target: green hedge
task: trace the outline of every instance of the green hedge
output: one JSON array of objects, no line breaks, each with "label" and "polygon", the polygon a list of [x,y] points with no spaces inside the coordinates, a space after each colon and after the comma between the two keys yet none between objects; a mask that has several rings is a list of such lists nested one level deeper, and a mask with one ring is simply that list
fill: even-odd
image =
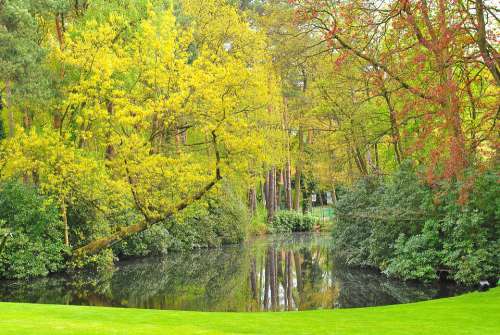
[{"label": "green hedge", "polygon": [[280,232],[301,232],[312,231],[319,220],[315,217],[309,214],[302,214],[301,212],[293,211],[278,211],[275,216],[271,223],[270,231],[275,233]]}]

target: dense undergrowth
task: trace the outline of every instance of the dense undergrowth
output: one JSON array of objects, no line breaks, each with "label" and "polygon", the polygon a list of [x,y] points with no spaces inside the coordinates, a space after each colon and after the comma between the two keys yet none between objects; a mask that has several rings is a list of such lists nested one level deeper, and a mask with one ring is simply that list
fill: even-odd
[{"label": "dense undergrowth", "polygon": [[185,211],[145,231],[114,245],[111,249],[96,255],[80,259],[71,259],[70,251],[73,247],[85,244],[92,239],[108,234],[118,227],[133,223],[141,217],[132,210],[119,212],[111,217],[104,216],[91,202],[77,201],[68,207],[69,247],[64,244],[64,225],[57,204],[49,197],[43,195],[34,186],[17,181],[11,181],[0,185],[0,278],[24,278],[44,276],[52,272],[65,271],[84,267],[96,270],[108,268],[118,258],[140,256],[161,255],[173,250],[180,250],[213,247],[242,241],[246,236],[250,220],[246,204],[239,198],[230,185],[224,185],[219,192],[208,197],[203,201],[192,205]]},{"label": "dense undergrowth", "polygon": [[348,263],[352,265],[376,267],[383,270],[386,274],[408,280],[414,279],[427,281],[436,280],[441,275],[445,275],[457,282],[465,284],[473,284],[482,279],[491,279],[495,282],[499,274],[500,264],[500,189],[498,182],[498,174],[494,171],[485,172],[476,177],[473,187],[468,190],[468,201],[461,205],[459,199],[462,185],[458,183],[449,183],[431,187],[423,182],[411,168],[406,167],[390,178],[372,177],[361,180],[348,192],[341,197],[336,207],[337,220],[333,232],[336,253]]}]

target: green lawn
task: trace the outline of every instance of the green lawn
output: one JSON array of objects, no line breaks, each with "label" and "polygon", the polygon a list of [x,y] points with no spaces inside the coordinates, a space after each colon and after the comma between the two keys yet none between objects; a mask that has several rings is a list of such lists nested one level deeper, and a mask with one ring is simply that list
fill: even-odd
[{"label": "green lawn", "polygon": [[458,297],[411,304],[370,308],[279,313],[211,313],[149,310],[93,307],[0,303],[0,335],[42,334],[149,334],[324,334],[384,334],[431,334],[435,335],[474,334],[491,335],[500,334],[500,287],[485,293],[473,293]]}]

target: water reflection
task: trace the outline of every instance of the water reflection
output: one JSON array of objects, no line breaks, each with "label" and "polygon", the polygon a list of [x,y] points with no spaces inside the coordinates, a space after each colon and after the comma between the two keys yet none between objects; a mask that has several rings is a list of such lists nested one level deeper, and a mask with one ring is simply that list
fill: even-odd
[{"label": "water reflection", "polygon": [[233,246],[217,249],[171,254],[163,258],[150,258],[118,263],[114,271],[92,275],[82,274],[70,278],[57,276],[26,282],[0,282],[0,301],[8,301],[146,308],[215,311],[265,311],[372,306],[416,301],[457,294],[460,290],[453,286],[435,286],[413,285],[387,279],[376,272],[345,268],[332,259],[330,238],[326,235],[312,234],[294,234],[284,237],[266,237],[238,246]]}]

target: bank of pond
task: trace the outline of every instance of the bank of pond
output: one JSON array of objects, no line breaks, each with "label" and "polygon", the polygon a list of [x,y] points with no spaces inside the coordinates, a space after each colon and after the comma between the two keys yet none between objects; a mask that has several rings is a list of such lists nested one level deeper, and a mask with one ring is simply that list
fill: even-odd
[{"label": "bank of pond", "polygon": [[117,262],[114,267],[96,272],[82,272],[72,275],[53,275],[33,280],[0,281],[0,302],[19,302],[143,308],[157,309],[204,311],[234,311],[245,312],[325,309],[376,306],[414,302],[457,295],[469,290],[450,282],[440,282],[429,284],[394,280],[374,270],[346,266],[334,257],[331,233],[289,233],[257,237],[240,244],[223,246],[219,248],[175,252],[159,257],[134,258]]}]

